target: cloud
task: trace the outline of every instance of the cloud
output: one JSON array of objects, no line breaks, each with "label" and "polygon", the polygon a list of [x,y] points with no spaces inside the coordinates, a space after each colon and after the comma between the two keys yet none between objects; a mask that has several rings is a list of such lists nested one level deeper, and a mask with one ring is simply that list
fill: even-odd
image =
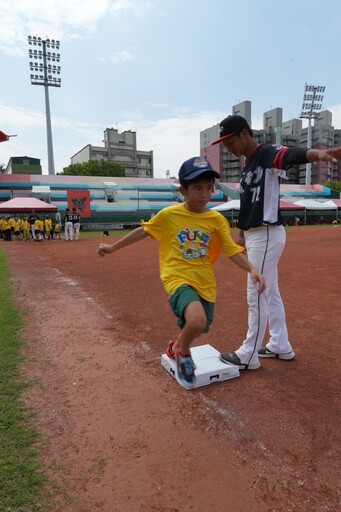
[{"label": "cloud", "polygon": [[98,23],[110,10],[110,0],[74,0],[47,0],[17,0],[13,2],[2,2],[0,21],[0,51],[13,56],[24,55],[26,50],[27,35],[39,35],[44,38],[48,33],[48,37],[66,41],[72,39],[85,37],[86,35],[95,31]]},{"label": "cloud", "polygon": [[149,1],[145,0],[117,0],[112,3],[110,10],[111,14],[114,18],[120,17],[124,14],[134,15],[136,17],[141,18],[145,18],[151,9],[152,5]]},{"label": "cloud", "polygon": [[168,106],[170,105],[161,103],[157,103],[149,102],[151,103],[147,103],[147,105],[155,108],[165,108],[170,107]]},{"label": "cloud", "polygon": [[14,106],[10,106],[0,101],[0,115],[2,130],[13,131],[13,133],[17,133],[18,129],[20,130],[39,128],[45,125],[45,116],[40,112],[31,110],[23,107]]},{"label": "cloud", "polygon": [[175,109],[168,117],[156,121],[142,118],[137,114],[126,114],[124,122],[119,123],[119,130],[121,131],[130,129],[137,132],[137,143],[138,149],[148,151],[153,150],[154,156],[154,171],[155,177],[165,178],[167,169],[171,171],[171,175],[176,175],[182,162],[189,158],[200,154],[200,132],[205,129],[216,124],[226,115],[220,111],[202,111],[194,113],[189,112],[187,107]]},{"label": "cloud", "polygon": [[[18,106],[14,106],[8,105],[0,101],[0,114],[1,124],[0,129],[7,134],[17,135],[17,137],[9,139],[10,141],[1,143],[0,148],[0,163],[6,165],[12,156],[30,156],[41,159],[43,173],[47,173],[46,117],[43,113]],[[88,144],[97,145],[98,139],[102,140],[103,126],[99,123],[86,123],[74,122],[70,118],[54,116],[52,120],[52,125],[55,167],[57,171],[70,164],[70,160],[71,156]]]},{"label": "cloud", "polygon": [[111,55],[106,57],[98,57],[98,60],[101,61],[105,62],[109,61],[113,64],[117,64],[123,62],[132,61],[135,59],[134,58],[130,51],[126,50],[121,50],[123,51],[118,51]]}]

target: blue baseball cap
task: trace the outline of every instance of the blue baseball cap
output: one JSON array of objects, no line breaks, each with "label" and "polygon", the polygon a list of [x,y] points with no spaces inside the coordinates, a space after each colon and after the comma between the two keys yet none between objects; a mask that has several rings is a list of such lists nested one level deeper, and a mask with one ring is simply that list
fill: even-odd
[{"label": "blue baseball cap", "polygon": [[205,173],[211,173],[213,178],[221,178],[220,174],[212,168],[211,164],[205,159],[201,157],[192,157],[181,165],[179,172],[179,181],[188,181],[192,180]]}]

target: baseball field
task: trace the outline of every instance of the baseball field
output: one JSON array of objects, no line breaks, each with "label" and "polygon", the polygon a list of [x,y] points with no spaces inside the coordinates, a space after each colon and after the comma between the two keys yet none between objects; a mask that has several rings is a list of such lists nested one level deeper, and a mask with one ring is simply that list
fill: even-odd
[{"label": "baseball field", "polygon": [[[13,298],[26,324],[20,333],[27,342],[21,367],[22,377],[36,383],[24,391],[25,404],[36,411],[36,427],[42,435],[36,445],[43,470],[51,482],[47,505],[52,512],[256,512],[332,512],[340,510],[341,448],[340,371],[341,310],[340,301],[341,263],[341,227],[288,228],[286,249],[280,263],[280,286],[286,309],[290,340],[296,353],[294,361],[263,360],[260,370],[242,372],[238,378],[185,392],[161,367],[160,358],[169,340],[176,337],[178,331],[159,278],[157,243],[149,238],[104,259],[97,256],[96,249],[101,241],[112,242],[114,238],[81,237],[79,241],[1,242],[10,269]],[[209,334],[201,336],[199,344],[209,343],[219,351],[232,351],[240,346],[247,329],[246,275],[223,255],[216,264],[218,295],[214,321]]]}]

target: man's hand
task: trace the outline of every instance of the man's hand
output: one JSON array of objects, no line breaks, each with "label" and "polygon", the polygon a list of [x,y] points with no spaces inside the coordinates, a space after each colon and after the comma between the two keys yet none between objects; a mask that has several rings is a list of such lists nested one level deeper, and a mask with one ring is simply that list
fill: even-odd
[{"label": "man's hand", "polygon": [[323,160],[325,161],[334,161],[332,162],[340,161],[341,159],[341,147],[336,147],[334,148],[330,148],[326,150],[326,153],[328,158],[326,159]]},{"label": "man's hand", "polygon": [[332,162],[336,162],[341,160],[341,147],[336,147],[334,148],[330,148],[325,150],[309,149],[308,148],[307,154],[307,158],[309,162],[319,161]]}]

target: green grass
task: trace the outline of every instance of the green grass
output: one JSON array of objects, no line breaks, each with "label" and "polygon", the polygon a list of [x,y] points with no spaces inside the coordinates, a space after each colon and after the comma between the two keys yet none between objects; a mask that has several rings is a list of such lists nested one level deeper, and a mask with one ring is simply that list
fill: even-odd
[{"label": "green grass", "polygon": [[34,427],[33,414],[24,407],[22,396],[29,383],[21,379],[19,368],[23,344],[18,331],[22,326],[22,320],[11,298],[10,285],[10,273],[5,260],[4,251],[0,249],[0,394],[0,512],[32,512],[43,511],[42,500],[45,483],[35,446],[39,434]]},{"label": "green grass", "polygon": [[[103,231],[90,231],[82,230],[80,233],[80,237],[92,237],[103,238],[104,241],[111,238],[112,237],[122,237],[131,232],[133,230],[109,230],[110,236],[108,237],[103,237]],[[63,237],[63,232],[62,235]]]}]

